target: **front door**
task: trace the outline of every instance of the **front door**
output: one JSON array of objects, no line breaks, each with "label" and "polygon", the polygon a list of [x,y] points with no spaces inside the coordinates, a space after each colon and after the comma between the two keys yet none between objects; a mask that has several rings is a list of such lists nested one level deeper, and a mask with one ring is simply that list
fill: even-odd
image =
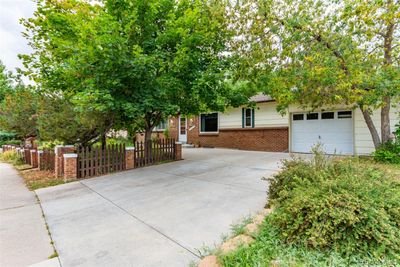
[{"label": "front door", "polygon": [[186,117],[182,116],[180,116],[179,119],[179,141],[183,143],[186,143],[187,141],[187,121]]}]

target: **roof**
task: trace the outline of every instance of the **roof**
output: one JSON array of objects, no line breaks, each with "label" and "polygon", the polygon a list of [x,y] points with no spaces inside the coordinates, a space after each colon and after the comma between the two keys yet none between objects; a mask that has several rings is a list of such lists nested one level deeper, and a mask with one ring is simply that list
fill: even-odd
[{"label": "roof", "polygon": [[264,93],[260,93],[251,97],[250,98],[249,100],[253,102],[259,103],[260,102],[266,102],[275,101],[271,96],[263,94]]}]

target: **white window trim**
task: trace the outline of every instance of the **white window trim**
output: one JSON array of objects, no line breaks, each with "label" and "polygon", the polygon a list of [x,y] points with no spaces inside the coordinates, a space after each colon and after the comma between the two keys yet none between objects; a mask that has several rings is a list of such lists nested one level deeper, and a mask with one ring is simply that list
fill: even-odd
[{"label": "white window trim", "polygon": [[[244,128],[253,128],[252,121],[253,123],[253,109],[251,108],[244,108]],[[246,111],[249,110],[250,110],[250,125],[246,125]]]},{"label": "white window trim", "polygon": [[[200,113],[199,118],[199,133],[202,134],[217,134],[219,133],[220,121],[220,116],[219,112],[213,112],[209,113]],[[202,124],[201,115],[206,115],[211,114],[213,113],[217,113],[217,131],[211,132],[206,131],[206,132],[201,131],[202,127]]]},{"label": "white window trim", "polygon": [[[165,127],[166,128],[158,128],[158,126],[156,126],[154,127],[154,131],[165,131],[168,127],[169,129],[169,125],[167,124],[169,124],[168,120],[166,120]],[[160,123],[161,125],[161,122]]]}]

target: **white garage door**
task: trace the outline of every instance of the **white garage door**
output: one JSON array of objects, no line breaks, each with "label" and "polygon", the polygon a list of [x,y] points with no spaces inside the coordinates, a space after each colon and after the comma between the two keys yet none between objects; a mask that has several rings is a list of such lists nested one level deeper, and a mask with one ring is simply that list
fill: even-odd
[{"label": "white garage door", "polygon": [[292,151],[307,153],[311,152],[311,147],[320,142],[323,146],[326,153],[333,154],[353,154],[353,126],[352,111],[328,111],[324,112],[298,113],[291,114],[292,123],[291,127]]}]

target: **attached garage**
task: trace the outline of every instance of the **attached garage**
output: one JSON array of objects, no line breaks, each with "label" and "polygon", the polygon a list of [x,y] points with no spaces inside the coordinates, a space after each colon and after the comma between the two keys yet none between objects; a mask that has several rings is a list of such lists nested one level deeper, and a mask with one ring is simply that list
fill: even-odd
[{"label": "attached garage", "polygon": [[323,145],[325,151],[330,154],[354,154],[353,112],[348,110],[341,110],[339,111],[328,111],[304,113],[292,113],[290,118],[291,120],[291,152],[307,153],[311,152],[312,147],[319,142]]}]

